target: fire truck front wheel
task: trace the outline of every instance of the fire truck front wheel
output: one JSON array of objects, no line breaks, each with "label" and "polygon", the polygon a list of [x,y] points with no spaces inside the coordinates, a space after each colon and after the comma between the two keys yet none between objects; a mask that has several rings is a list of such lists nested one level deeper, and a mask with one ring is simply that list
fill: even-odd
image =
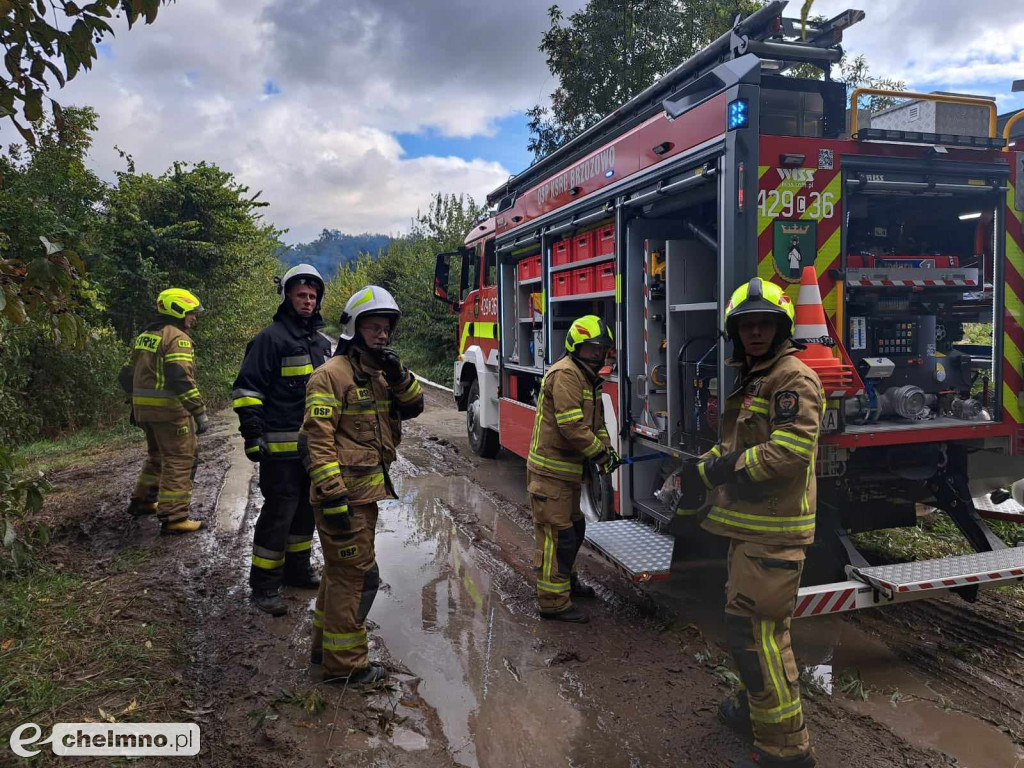
[{"label": "fire truck front wheel", "polygon": [[474,380],[470,388],[467,403],[466,418],[468,439],[471,449],[475,454],[484,458],[493,458],[497,455],[500,448],[499,434],[495,431],[482,425],[481,416],[482,409],[480,395],[479,380]]}]

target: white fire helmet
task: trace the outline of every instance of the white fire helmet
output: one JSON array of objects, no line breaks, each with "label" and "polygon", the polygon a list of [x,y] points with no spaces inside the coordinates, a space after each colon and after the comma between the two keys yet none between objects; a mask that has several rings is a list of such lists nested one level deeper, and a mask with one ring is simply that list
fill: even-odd
[{"label": "white fire helmet", "polygon": [[349,341],[355,338],[357,319],[363,315],[382,315],[391,317],[391,331],[393,332],[401,315],[401,311],[393,297],[386,289],[373,285],[358,289],[348,301],[342,314],[340,320],[341,331],[340,336],[341,340]]},{"label": "white fire helmet", "polygon": [[277,292],[284,299],[290,282],[297,281],[302,284],[313,285],[317,291],[317,303],[316,308],[318,312],[325,293],[325,282],[316,268],[308,264],[300,264],[291,268],[277,281]]}]

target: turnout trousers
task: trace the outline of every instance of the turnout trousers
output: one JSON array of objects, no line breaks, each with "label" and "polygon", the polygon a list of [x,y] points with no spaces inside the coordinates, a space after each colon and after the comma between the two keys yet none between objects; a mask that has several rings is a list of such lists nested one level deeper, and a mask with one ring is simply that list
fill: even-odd
[{"label": "turnout trousers", "polygon": [[537,601],[540,612],[546,614],[562,613],[572,606],[570,592],[577,554],[585,538],[586,522],[580,509],[581,484],[537,474],[528,470],[527,477],[535,535],[534,569],[536,574]]},{"label": "turnout trousers", "polygon": [[755,747],[769,755],[782,758],[804,755],[810,751],[809,737],[802,712],[798,680],[799,672],[791,646],[790,627],[805,557],[805,547],[769,545],[732,539],[729,552],[726,617],[727,640],[748,699]]},{"label": "turnout trousers", "polygon": [[378,509],[376,503],[351,505],[345,521],[326,523],[319,508],[315,508],[316,520],[325,563],[313,616],[312,648],[322,648],[325,677],[342,677],[369,665],[367,632],[365,621],[375,599],[380,581],[374,546]]},{"label": "turnout trousers", "polygon": [[304,576],[309,570],[315,516],[310,501],[310,481],[301,461],[297,459],[265,459],[260,462],[260,488],[265,500],[255,528],[252,561],[249,582],[253,590],[266,591],[278,588],[283,581]]},{"label": "turnout trousers", "polygon": [[146,434],[147,458],[140,473],[132,498],[150,510],[155,511],[162,522],[171,523],[188,518],[193,482],[198,462],[198,441],[195,435],[193,419],[188,415],[176,420],[165,422],[144,422],[140,424]]}]

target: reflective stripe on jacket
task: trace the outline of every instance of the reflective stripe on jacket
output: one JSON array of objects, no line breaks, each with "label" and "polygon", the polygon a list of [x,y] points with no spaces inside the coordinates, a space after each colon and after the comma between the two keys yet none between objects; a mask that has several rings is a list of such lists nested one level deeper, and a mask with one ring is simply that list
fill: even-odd
[{"label": "reflective stripe on jacket", "polygon": [[345,354],[335,355],[313,373],[308,382],[302,431],[306,445],[313,503],[348,493],[350,504],[364,504],[395,497],[385,474],[396,456],[396,449],[401,439],[401,421],[417,417],[423,410],[422,386],[409,371],[400,385],[392,387],[386,383],[383,374],[360,348],[353,346]]},{"label": "reflective stripe on jacket", "polygon": [[306,319],[290,314],[282,304],[275,315],[274,322],[259,333],[248,346],[232,392],[233,406],[239,418],[239,432],[247,439],[264,436],[272,458],[293,458],[297,456],[298,432],[304,417],[307,381],[314,370],[330,357],[330,341],[318,331],[325,325],[318,314]]},{"label": "reflective stripe on jacket", "polygon": [[702,525],[708,531],[732,538],[769,544],[800,546],[813,543],[816,511],[815,460],[820,423],[824,406],[824,393],[817,375],[793,354],[797,350],[786,341],[774,357],[757,363],[750,371],[743,367],[737,388],[726,401],[721,442],[708,453],[720,456],[735,450],[741,451],[735,467],[742,475],[742,481],[721,486],[709,493],[707,515]]},{"label": "reflective stripe on jacket", "polygon": [[528,469],[539,474],[582,483],[584,460],[596,458],[610,442],[605,424],[601,393],[603,379],[588,372],[567,354],[550,368],[542,380],[528,459]]},{"label": "reflective stripe on jacket", "polygon": [[120,377],[122,385],[130,395],[135,419],[139,422],[162,422],[175,421],[189,415],[196,416],[206,411],[196,383],[195,350],[191,337],[182,329],[170,321],[153,323],[136,338],[133,347],[131,363],[124,368]]}]

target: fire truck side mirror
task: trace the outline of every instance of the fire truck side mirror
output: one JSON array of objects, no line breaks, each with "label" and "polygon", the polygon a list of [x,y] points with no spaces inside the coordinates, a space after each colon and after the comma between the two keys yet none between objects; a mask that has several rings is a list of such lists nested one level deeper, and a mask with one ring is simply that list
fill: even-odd
[{"label": "fire truck side mirror", "polygon": [[454,313],[460,306],[459,298],[451,298],[449,291],[449,284],[452,259],[461,259],[462,252],[438,253],[436,260],[433,292],[436,298],[448,304]]}]

